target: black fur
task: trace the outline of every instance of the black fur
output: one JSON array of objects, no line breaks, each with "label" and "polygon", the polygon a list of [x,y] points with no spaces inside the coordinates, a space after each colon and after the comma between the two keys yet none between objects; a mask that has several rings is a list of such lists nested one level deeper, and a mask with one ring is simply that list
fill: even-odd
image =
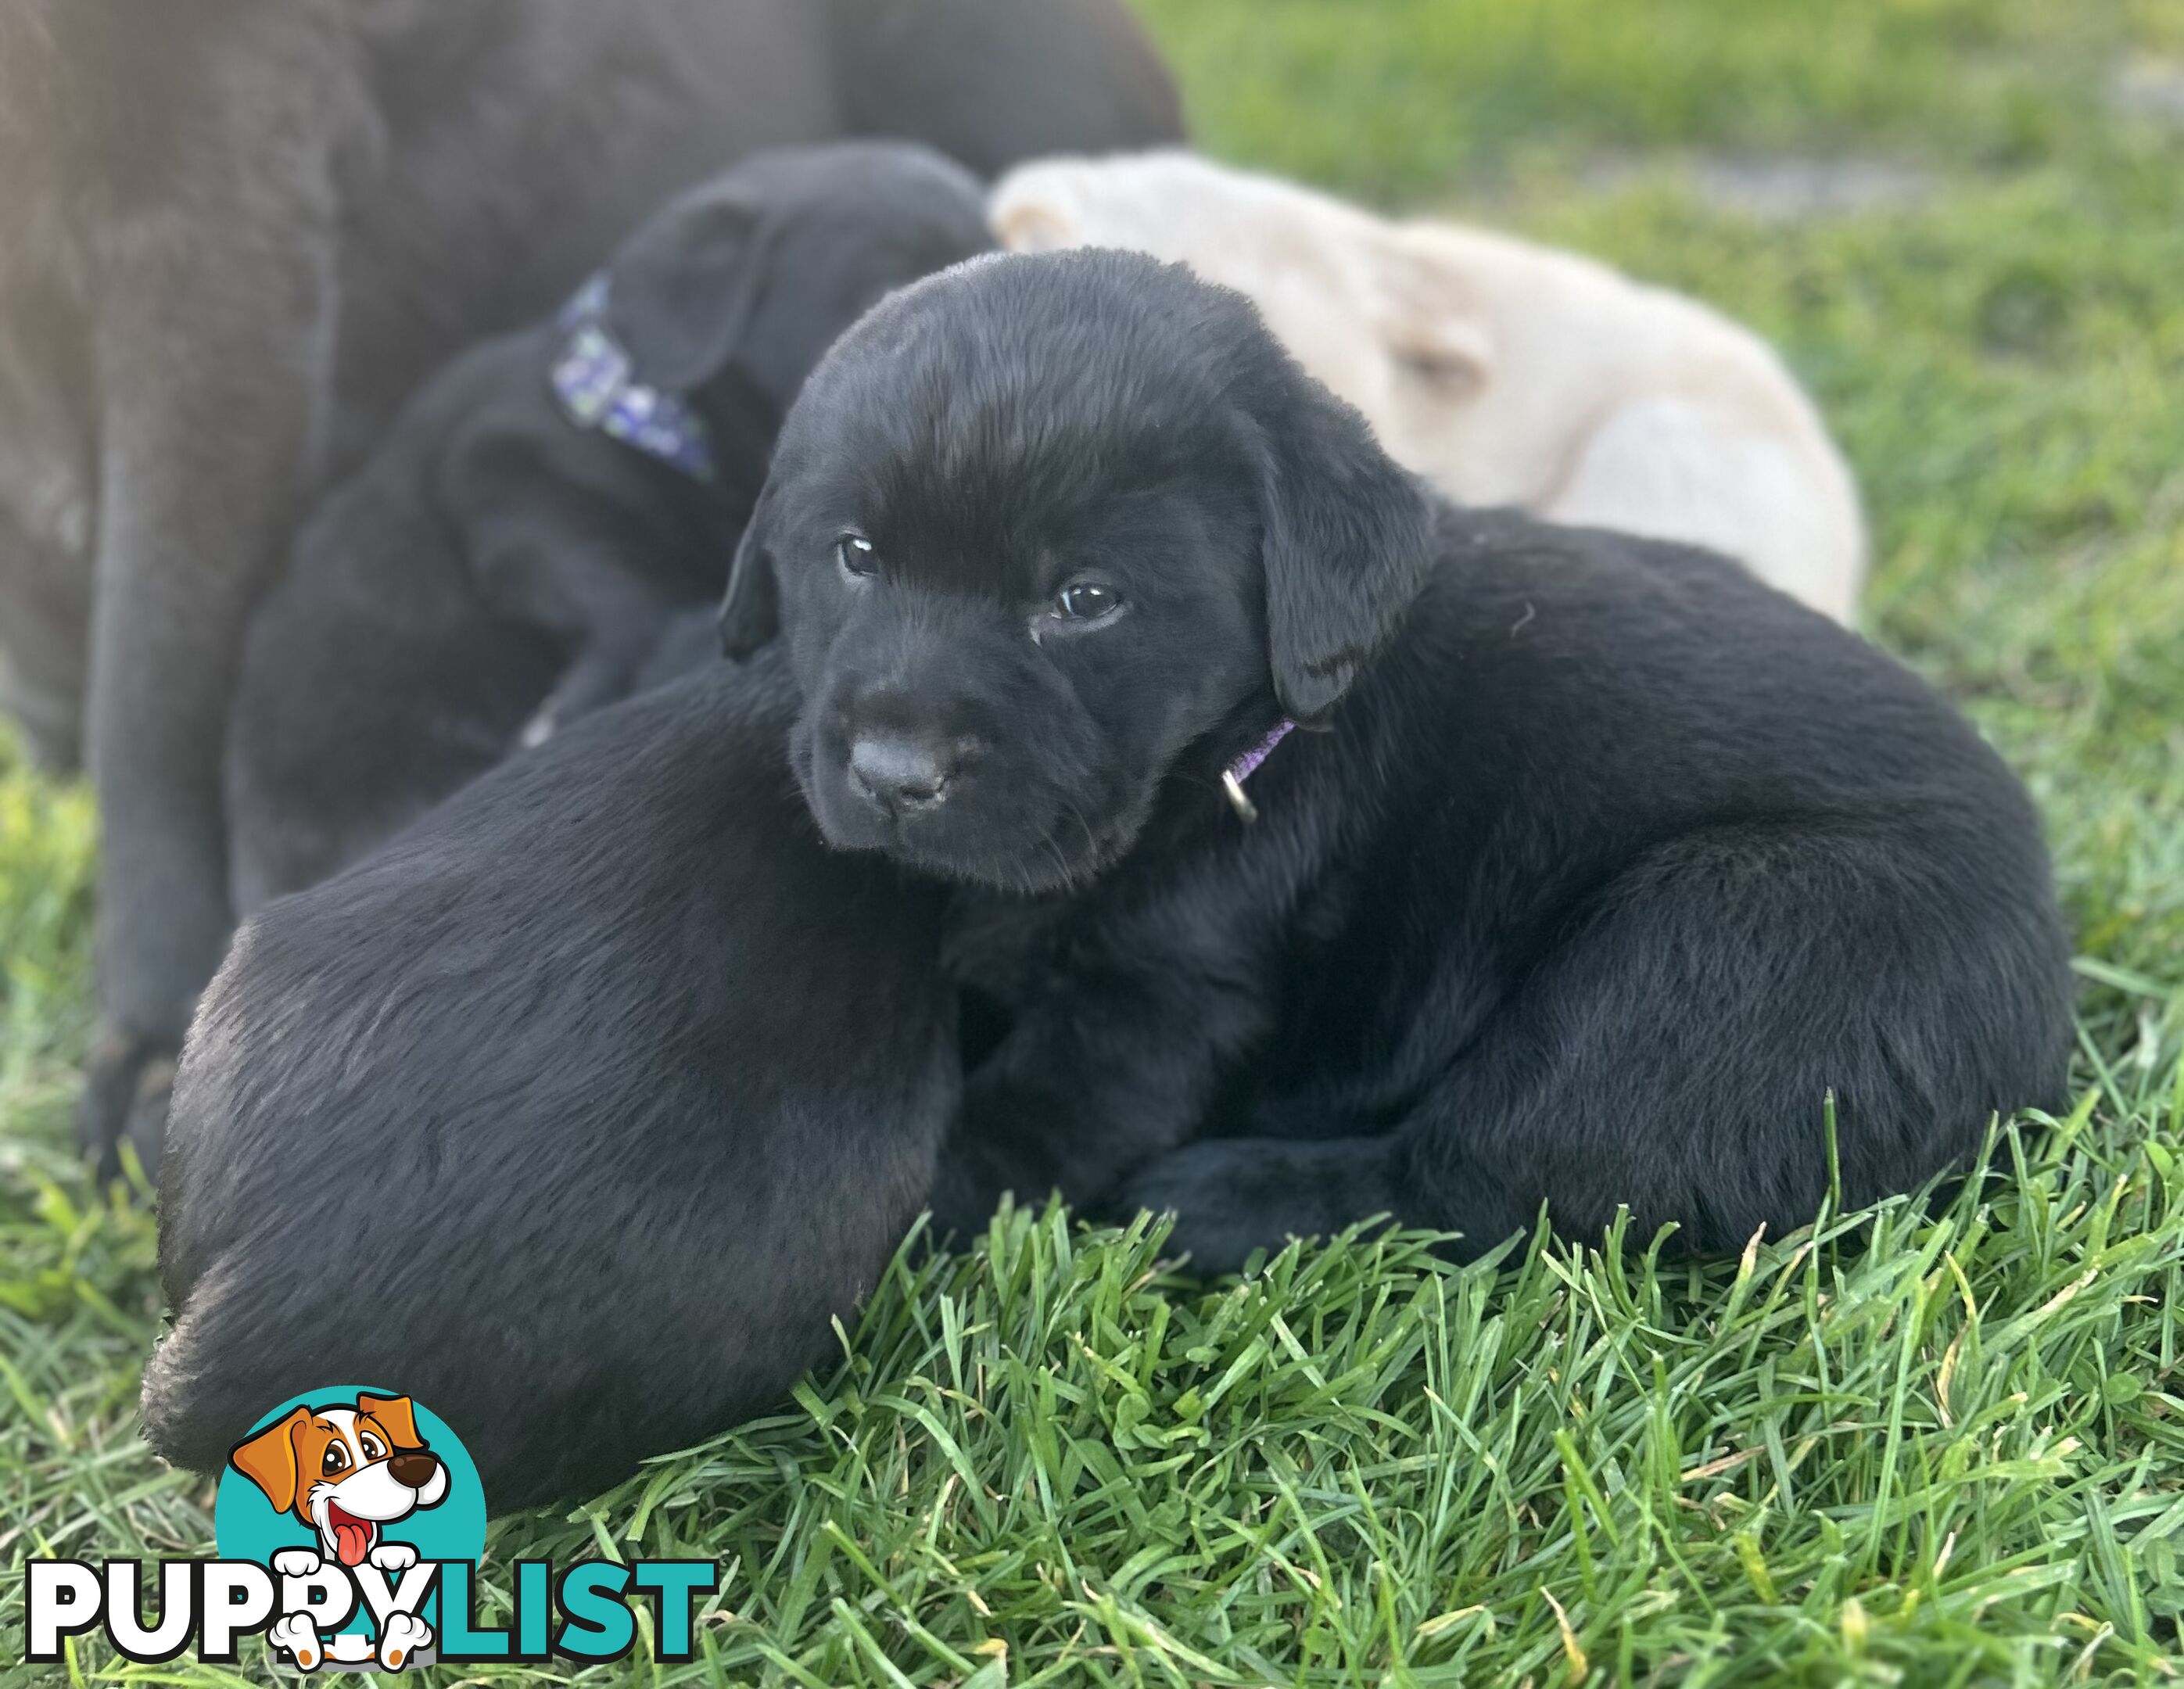
[{"label": "black fur", "polygon": [[983,170],[1043,153],[1157,144],[1180,138],[1173,86],[1120,0],[8,0],[0,8],[0,696],[53,761],[86,761],[102,807],[98,988],[102,1020],[81,1123],[86,1146],[109,1165],[124,1125],[147,1157],[156,1155],[166,1062],[231,928],[221,786],[222,748],[246,623],[313,492],[354,468],[422,379],[463,346],[549,310],[655,205],[753,148],[871,132],[928,141]]},{"label": "black fur", "polygon": [[[935,1204],[944,1225],[978,1224],[1001,1190],[1179,1212],[1178,1240],[1203,1268],[1384,1212],[1490,1246],[1547,1206],[1563,1226],[1592,1234],[1627,1203],[1642,1235],[1667,1221],[1708,1251],[1808,1219],[1828,1183],[1823,1100],[1838,1099],[1842,1185],[1853,1201],[1906,1188],[1964,1157],[1995,1111],[2059,1101],[2070,1034],[2068,955],[2034,811],[2010,772],[1938,695],[1881,653],[1709,554],[1441,506],[1384,458],[1360,419],[1302,375],[1240,299],[1139,257],[1083,254],[981,260],[897,294],[836,345],[788,418],[723,612],[732,650],[782,627],[805,696],[791,756],[825,835],[952,879],[951,967],[1006,1029],[972,1077]],[[1312,716],[1252,778],[1253,826],[1224,802],[1217,775],[1284,715]],[[1120,596],[1104,620],[1068,618],[1056,595],[1089,583]]]},{"label": "black fur", "polygon": [[226,788],[233,899],[243,914],[352,862],[515,748],[627,694],[675,610],[717,599],[777,428],[803,378],[838,333],[889,289],[990,248],[978,181],[939,153],[904,143],[846,142],[758,154],[679,198],[631,237],[609,265],[611,327],[641,381],[683,397],[707,426],[716,477],[706,483],[564,415],[548,376],[569,335],[551,319],[470,350],[427,383],[362,471],[330,496],[303,531],[286,577],[254,617],[230,731]]},{"label": "black fur", "polygon": [[177,1320],[147,1373],[143,1416],[153,1445],[176,1463],[209,1472],[270,1403],[329,1380],[376,1380],[417,1396],[452,1423],[476,1462],[495,1510],[597,1490],[648,1456],[703,1437],[777,1402],[832,1343],[829,1317],[850,1314],[923,1201],[958,1090],[951,996],[936,967],[937,901],[878,860],[827,851],[816,836],[783,760],[790,694],[777,663],[741,673],[715,659],[708,672],[597,715],[474,783],[364,866],[267,909],[243,926],[194,1026],[176,1088],[160,1196],[162,1279]]}]

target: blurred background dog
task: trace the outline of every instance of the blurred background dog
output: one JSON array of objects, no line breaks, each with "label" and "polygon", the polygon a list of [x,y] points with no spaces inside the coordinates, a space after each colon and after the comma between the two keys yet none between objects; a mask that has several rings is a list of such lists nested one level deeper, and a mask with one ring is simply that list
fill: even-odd
[{"label": "blurred background dog", "polygon": [[1461,503],[1520,505],[1548,520],[1700,543],[1744,561],[1761,578],[1843,622],[1853,618],[1865,570],[1865,538],[1856,487],[1817,411],[1775,353],[1752,332],[1685,296],[1633,282],[1598,262],[1501,235],[1434,220],[1391,221],[1295,184],[1231,169],[1177,150],[1123,158],[1039,161],[1012,172],[996,187],[990,215],[1002,243],[1021,252],[1101,245],[1148,252],[1246,294],[1308,371],[1363,413],[1388,451]]},{"label": "blurred background dog", "polygon": [[680,197],[644,225],[560,317],[473,348],[427,383],[362,471],[330,494],[304,528],[286,576],[254,617],[228,738],[227,791],[231,875],[238,914],[312,883],[358,857],[510,751],[631,690],[676,612],[718,598],[779,425],[806,373],[840,332],[889,289],[990,247],[978,179],[938,153],[907,143],[866,142],[766,152]]},{"label": "blurred background dog", "polygon": [[225,0],[150,9],[120,0],[8,0],[0,31],[0,645],[8,653],[4,695],[54,763],[86,759],[102,808],[98,946],[100,1018],[80,1124],[84,1145],[110,1169],[125,1126],[142,1151],[154,1147],[174,1052],[231,926],[220,777],[223,739],[245,624],[312,493],[356,464],[426,373],[465,343],[550,310],[652,207],[756,147],[867,132],[928,140],[983,172],[1045,152],[1173,142],[1181,127],[1172,83],[1121,0],[629,0],[607,8],[580,0]]}]

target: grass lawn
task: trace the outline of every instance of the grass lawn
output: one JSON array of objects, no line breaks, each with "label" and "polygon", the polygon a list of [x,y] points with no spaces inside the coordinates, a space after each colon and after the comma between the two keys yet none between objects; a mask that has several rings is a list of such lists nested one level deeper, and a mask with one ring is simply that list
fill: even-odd
[{"label": "grass lawn", "polygon": [[[2083,962],[2076,1105],[2067,1118],[2000,1123],[1985,1173],[1944,1206],[1837,1212],[1703,1268],[1646,1247],[1545,1237],[1479,1268],[1448,1268],[1413,1240],[1291,1251],[1243,1284],[1200,1289],[1162,1272],[1156,1232],[1090,1233],[1021,1215],[971,1256],[897,1270],[845,1343],[845,1360],[782,1414],[671,1461],[589,1507],[497,1526],[486,1581],[521,1553],[716,1557],[731,1569],[694,1665],[597,1669],[600,1681],[859,1684],[2156,1683],[2184,1664],[2184,112],[2161,108],[2184,83],[2184,6],[2164,0],[1144,0],[1184,77],[1205,146],[1394,205],[1448,208],[1583,247],[1717,302],[1775,336],[1821,398],[1867,488],[1877,544],[1869,629],[1956,696],[2032,784],[2045,811]],[[67,1116],[86,1028],[91,811],[83,793],[41,783],[0,750],[0,1659],[20,1657],[20,1558],[208,1552],[210,1486],[161,1469],[135,1435],[136,1379],[159,1317],[150,1220],[88,1190],[67,1151]],[[1785,215],[1781,159],[1857,161],[1846,203]],[[237,1682],[235,1673],[177,1664],[158,1681]],[[75,1653],[73,1677],[114,1673],[99,1643]],[[465,1680],[511,1684],[557,1674],[515,1666]]]}]

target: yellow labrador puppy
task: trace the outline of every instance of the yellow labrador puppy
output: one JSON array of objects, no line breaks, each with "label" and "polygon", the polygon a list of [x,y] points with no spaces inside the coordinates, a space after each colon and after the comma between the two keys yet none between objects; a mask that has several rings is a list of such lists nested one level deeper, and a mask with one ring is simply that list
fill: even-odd
[{"label": "yellow labrador puppy", "polygon": [[1842,622],[1852,620],[1865,568],[1865,538],[1855,483],[1812,404],[1770,348],[1748,331],[1686,297],[1638,284],[1597,262],[1497,235],[1432,222],[1392,222],[1294,184],[1218,165],[1185,152],[1167,150],[1095,159],[1058,159],[1022,165],[1000,180],[989,206],[997,238],[1020,252],[1100,245],[1146,252],[1247,294],[1309,372],[1363,413],[1389,452],[1462,503],[1522,505],[1546,519],[1697,543],[1740,559],[1763,580]]}]

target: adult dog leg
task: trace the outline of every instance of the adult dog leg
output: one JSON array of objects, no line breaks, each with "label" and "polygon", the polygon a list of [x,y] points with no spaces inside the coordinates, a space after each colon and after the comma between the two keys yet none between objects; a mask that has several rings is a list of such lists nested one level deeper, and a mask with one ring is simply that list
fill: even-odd
[{"label": "adult dog leg", "polygon": [[[256,200],[208,163],[188,179],[215,181],[244,203],[160,207],[121,222],[106,241],[97,330],[101,409],[101,512],[92,624],[87,762],[103,812],[97,953],[101,1020],[79,1122],[82,1145],[111,1173],[125,1131],[148,1166],[156,1162],[167,1075],[197,995],[220,961],[230,928],[220,772],[226,717],[248,611],[283,544],[309,466],[332,300],[332,192],[323,178]],[[303,176],[304,141],[276,124],[254,139]]]}]

